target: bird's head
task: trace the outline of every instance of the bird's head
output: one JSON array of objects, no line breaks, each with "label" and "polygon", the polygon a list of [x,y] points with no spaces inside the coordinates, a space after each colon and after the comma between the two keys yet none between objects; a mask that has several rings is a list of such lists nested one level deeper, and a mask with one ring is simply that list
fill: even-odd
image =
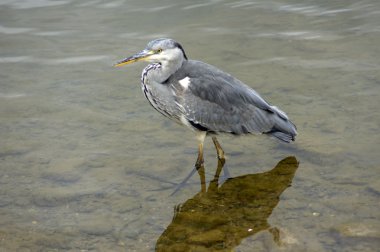
[{"label": "bird's head", "polygon": [[132,56],[126,58],[116,64],[115,66],[121,66],[143,60],[145,61],[164,64],[171,61],[180,61],[187,60],[187,57],[183,48],[179,43],[171,39],[165,38],[160,38],[149,42],[144,50]]}]

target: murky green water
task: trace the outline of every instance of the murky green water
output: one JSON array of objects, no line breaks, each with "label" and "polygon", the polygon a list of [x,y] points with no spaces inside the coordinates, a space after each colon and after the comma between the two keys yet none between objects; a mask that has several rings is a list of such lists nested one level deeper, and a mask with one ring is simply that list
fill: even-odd
[{"label": "murky green water", "polygon": [[[216,240],[218,249],[228,248],[237,251],[376,251],[380,245],[379,122],[380,86],[380,5],[377,0],[357,1],[215,1],[92,0],[78,1],[62,0],[4,1],[0,2],[0,251],[154,251],[157,242],[176,225],[175,217],[198,218],[177,206],[196,200],[208,205],[229,204],[235,208],[207,208],[211,220],[204,220],[205,228],[189,229],[184,224],[177,232],[179,249],[195,241],[198,251],[202,251]],[[288,156],[295,156],[300,165],[290,177],[291,187],[267,194],[279,186],[277,177],[273,177],[273,186],[257,187],[246,208],[244,198],[231,182],[218,190],[218,201],[205,201],[209,195],[199,196],[199,178],[194,176],[188,186],[175,195],[170,196],[176,183],[180,182],[192,168],[196,158],[196,140],[191,132],[172,123],[154,111],[142,95],[139,80],[144,63],[113,69],[113,63],[142,49],[148,41],[158,37],[171,37],[182,43],[189,57],[210,63],[234,75],[254,88],[269,101],[283,109],[298,126],[299,135],[295,144],[287,145],[263,136],[238,137],[223,136],[219,139],[228,157],[226,165],[234,179],[243,176],[258,178]],[[218,164],[212,143],[208,138],[205,148],[207,178],[211,180]],[[242,201],[219,200],[223,192]],[[230,218],[234,228],[226,228],[224,218]],[[272,195],[281,195],[278,202]],[[212,217],[217,221],[210,228]]]}]

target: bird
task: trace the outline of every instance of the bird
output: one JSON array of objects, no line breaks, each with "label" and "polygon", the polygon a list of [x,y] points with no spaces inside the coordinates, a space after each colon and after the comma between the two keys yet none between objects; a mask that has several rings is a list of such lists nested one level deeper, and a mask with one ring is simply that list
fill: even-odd
[{"label": "bird", "polygon": [[221,133],[237,135],[262,134],[274,137],[284,142],[288,143],[295,140],[297,133],[296,125],[291,122],[286,113],[264,100],[256,91],[236,78],[214,66],[200,61],[189,59],[180,43],[170,38],[159,38],[149,42],[143,50],[114,64],[118,67],[141,61],[146,61],[150,63],[143,69],[141,76],[141,85],[143,93],[153,108],[170,119],[189,128],[196,133],[198,144],[198,155],[194,168],[198,169],[204,164],[203,151],[204,140],[207,135],[211,135],[219,160],[225,161],[224,151],[215,136]]}]

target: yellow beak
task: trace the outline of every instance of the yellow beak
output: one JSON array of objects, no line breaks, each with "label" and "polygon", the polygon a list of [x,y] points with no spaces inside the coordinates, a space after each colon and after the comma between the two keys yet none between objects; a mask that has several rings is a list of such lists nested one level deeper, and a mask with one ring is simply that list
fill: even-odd
[{"label": "yellow beak", "polygon": [[118,67],[123,66],[128,64],[143,60],[147,59],[150,56],[154,54],[154,52],[150,50],[144,50],[132,56],[128,57],[117,63],[113,66]]}]

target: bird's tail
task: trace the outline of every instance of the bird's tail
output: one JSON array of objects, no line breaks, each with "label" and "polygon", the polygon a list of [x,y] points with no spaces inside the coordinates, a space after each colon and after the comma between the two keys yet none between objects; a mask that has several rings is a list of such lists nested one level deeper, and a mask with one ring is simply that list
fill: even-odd
[{"label": "bird's tail", "polygon": [[288,143],[292,141],[295,141],[295,137],[297,134],[296,128],[294,124],[290,121],[288,121],[288,128],[286,129],[283,128],[273,127],[271,131],[265,133],[271,135],[283,141]]},{"label": "bird's tail", "polygon": [[273,136],[283,141],[288,143],[292,141],[295,141],[295,138],[297,134],[297,130],[295,124],[290,121],[285,113],[274,106],[271,106],[272,108],[275,112],[277,116],[275,123],[273,127],[270,131],[266,132],[265,133]]}]

